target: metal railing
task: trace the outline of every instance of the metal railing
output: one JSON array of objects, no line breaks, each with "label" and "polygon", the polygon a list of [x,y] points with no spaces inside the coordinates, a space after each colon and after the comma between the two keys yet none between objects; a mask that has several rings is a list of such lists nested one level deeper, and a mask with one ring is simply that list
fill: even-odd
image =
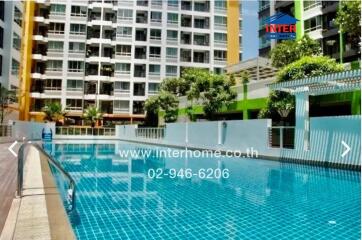
[{"label": "metal railing", "polygon": [[115,136],[115,128],[103,128],[93,127],[95,128],[89,127],[80,127],[72,126],[68,126],[66,127],[56,127],[56,135],[62,135],[85,136]]},{"label": "metal railing", "polygon": [[295,127],[283,126],[274,126],[276,127],[271,127],[268,129],[269,135],[269,147],[276,148],[286,148],[293,149],[294,147],[294,143]]},{"label": "metal railing", "polygon": [[12,130],[11,125],[0,125],[0,137],[11,137],[12,135]]},{"label": "metal railing", "polygon": [[142,138],[155,139],[163,139],[165,135],[165,128],[137,128],[135,132],[136,137]]},{"label": "metal railing", "polygon": [[22,198],[23,182],[24,160],[24,153],[26,148],[31,146],[35,147],[38,151],[45,155],[48,162],[50,164],[57,170],[68,180],[69,184],[66,200],[69,206],[68,205],[67,211],[71,211],[75,209],[75,203],[76,189],[75,182],[71,176],[65,171],[59,163],[55,160],[37,144],[31,143],[24,143],[20,148],[18,154],[18,165],[17,186],[17,196]]}]

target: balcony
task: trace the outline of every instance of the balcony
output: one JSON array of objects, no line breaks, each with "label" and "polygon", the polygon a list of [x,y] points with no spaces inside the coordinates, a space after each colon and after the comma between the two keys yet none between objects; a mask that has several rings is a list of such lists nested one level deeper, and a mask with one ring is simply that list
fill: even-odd
[{"label": "balcony", "polygon": [[190,15],[186,15],[182,14],[181,17],[181,26],[184,27],[192,27],[192,16]]},{"label": "balcony", "polygon": [[205,51],[206,52],[200,52],[194,51],[193,56],[193,61],[196,63],[209,63],[209,52]]},{"label": "balcony", "polygon": [[209,27],[209,18],[195,18],[194,21],[194,28],[207,29],[209,29],[210,25]]},{"label": "balcony", "polygon": [[148,2],[150,1],[144,0],[137,0],[136,3],[137,6],[147,7],[148,6]]},{"label": "balcony", "polygon": [[130,60],[131,58],[131,46],[129,45],[117,45],[115,51],[115,59],[124,60]]},{"label": "balcony", "polygon": [[181,44],[183,44],[187,45],[191,44],[191,40],[192,36],[190,32],[181,32]]},{"label": "balcony", "polygon": [[193,61],[191,59],[191,50],[183,49],[181,49],[180,56],[180,60],[183,62],[189,62]]},{"label": "balcony", "polygon": [[98,94],[104,95],[113,96],[113,92],[114,86],[113,88],[113,83],[104,82],[102,83],[101,84],[100,89],[100,93]]},{"label": "balcony", "polygon": [[207,35],[202,35],[194,34],[194,39],[193,43],[194,45],[205,46],[209,46],[209,37],[208,33]]},{"label": "balcony", "polygon": [[192,11],[192,2],[190,1],[181,1],[181,9],[183,10]]},{"label": "balcony", "polygon": [[142,115],[145,113],[144,108],[144,101],[134,101],[133,104],[133,114]]},{"label": "balcony", "polygon": [[145,28],[143,29],[136,29],[135,40],[138,41],[147,41],[147,29]]},{"label": "balcony", "polygon": [[145,96],[145,83],[134,83],[134,88],[133,95],[136,96]]},{"label": "balcony", "polygon": [[161,57],[161,48],[159,47],[150,47],[149,58],[150,60],[154,60],[159,61]]},{"label": "balcony", "polygon": [[114,101],[113,106],[113,114],[116,114],[129,113],[130,108],[129,107],[129,101]]},{"label": "balcony", "polygon": [[146,59],[147,57],[147,48],[145,47],[135,47],[135,59]]},{"label": "balcony", "polygon": [[141,78],[145,78],[146,76],[146,65],[142,64],[143,65],[135,65],[134,68],[134,77]]},{"label": "balcony", "polygon": [[148,22],[148,12],[146,11],[137,11],[136,16],[136,23],[145,24],[149,23]]},{"label": "balcony", "polygon": [[210,10],[210,8],[209,1],[204,1],[206,2],[194,2],[194,11],[205,12],[209,12]]}]

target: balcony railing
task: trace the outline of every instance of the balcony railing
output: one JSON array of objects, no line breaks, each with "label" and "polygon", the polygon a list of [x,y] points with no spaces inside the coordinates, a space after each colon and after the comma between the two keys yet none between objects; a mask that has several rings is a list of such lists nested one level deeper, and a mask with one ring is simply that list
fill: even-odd
[{"label": "balcony railing", "polygon": [[274,148],[288,148],[293,149],[294,147],[294,143],[295,127],[283,126],[277,126],[269,128],[269,147]]},{"label": "balcony railing", "polygon": [[68,126],[66,127],[56,127],[56,135],[76,136],[115,136],[115,128],[102,128],[94,127],[96,128],[88,127]]},{"label": "balcony railing", "polygon": [[12,136],[12,132],[11,125],[0,125],[0,137],[10,137]]},{"label": "balcony railing", "polygon": [[156,139],[163,139],[165,135],[165,128],[137,128],[135,132],[136,137],[139,138]]}]

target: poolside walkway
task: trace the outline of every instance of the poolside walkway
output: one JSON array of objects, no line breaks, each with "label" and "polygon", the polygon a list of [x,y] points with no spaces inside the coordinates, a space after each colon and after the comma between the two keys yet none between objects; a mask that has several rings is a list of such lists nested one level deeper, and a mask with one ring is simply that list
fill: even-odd
[{"label": "poolside walkway", "polygon": [[[12,153],[7,148],[13,143],[1,143],[0,146],[0,233],[2,232],[8,213],[15,195],[16,189],[17,164],[17,158],[12,155]],[[17,152],[21,144],[18,144],[14,147],[14,151]]]}]

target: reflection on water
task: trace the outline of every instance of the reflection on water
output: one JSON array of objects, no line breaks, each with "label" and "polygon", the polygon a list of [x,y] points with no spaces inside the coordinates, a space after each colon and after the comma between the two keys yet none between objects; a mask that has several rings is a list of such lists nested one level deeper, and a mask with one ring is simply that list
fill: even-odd
[{"label": "reflection on water", "polygon": [[[215,239],[268,239],[272,238],[279,239],[283,236],[286,239],[298,238],[321,239],[358,239],[360,235],[360,173],[354,172],[321,168],[263,160],[235,158],[227,159],[195,158],[157,158],[155,152],[149,158],[123,159],[117,153],[122,149],[149,149],[155,151],[154,147],[119,142],[115,144],[63,144],[53,145],[51,152],[76,181],[77,191],[77,212],[71,217],[78,239],[97,239],[102,237],[106,239],[173,239],[177,236],[181,239],[198,239],[202,238]],[[147,175],[148,169],[175,169],[188,168],[195,172],[202,168],[217,168],[221,166],[230,170],[230,178],[221,180],[217,179],[200,180],[196,175],[190,179],[171,179],[165,176],[161,179],[150,179]]]}]

